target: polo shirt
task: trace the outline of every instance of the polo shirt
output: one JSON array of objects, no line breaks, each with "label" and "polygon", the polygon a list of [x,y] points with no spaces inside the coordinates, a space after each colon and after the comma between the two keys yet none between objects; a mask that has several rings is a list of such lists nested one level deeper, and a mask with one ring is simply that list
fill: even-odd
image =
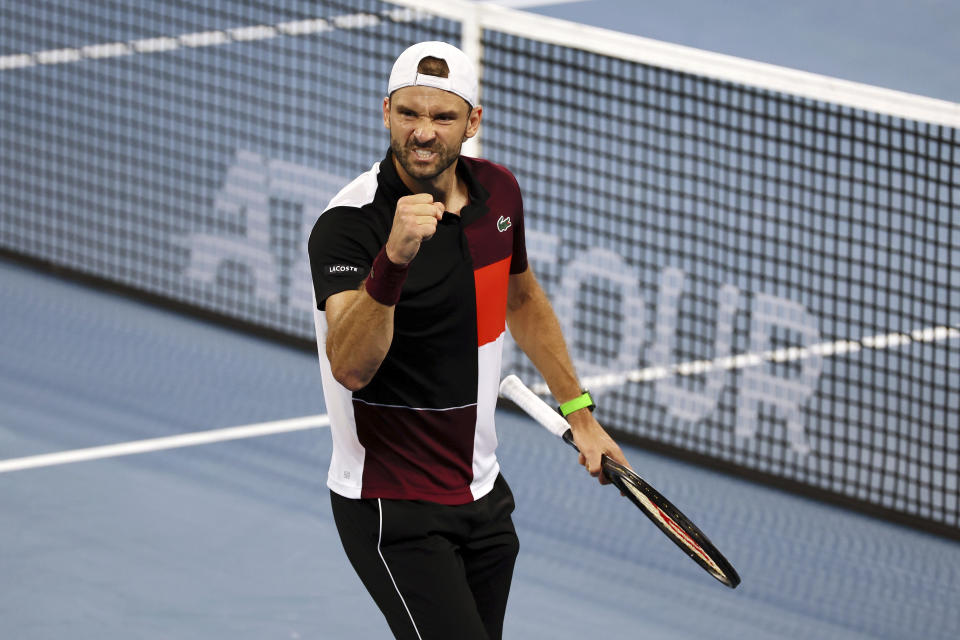
[{"label": "polo shirt", "polygon": [[309,239],[309,253],[316,305],[314,314],[324,394],[331,423],[333,449],[327,485],[343,497],[423,500],[447,505],[466,504],[489,493],[500,470],[495,453],[497,438],[494,421],[505,328],[508,276],[527,270],[521,193],[516,178],[505,168],[489,161],[460,156],[456,172],[468,189],[469,202],[458,215],[445,212],[433,237],[423,242],[409,269],[394,315],[393,339],[385,359],[367,386],[353,393],[334,379],[326,353],[327,324],[324,309],[328,296],[359,287],[389,235],[398,198],[411,193],[398,176],[389,150],[387,156],[340,191],[317,220]]}]

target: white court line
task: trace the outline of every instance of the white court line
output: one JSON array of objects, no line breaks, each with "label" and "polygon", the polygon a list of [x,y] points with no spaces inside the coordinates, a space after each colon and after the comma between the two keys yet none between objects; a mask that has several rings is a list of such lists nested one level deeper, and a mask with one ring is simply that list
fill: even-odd
[{"label": "white court line", "polygon": [[[579,2],[583,0],[494,0],[490,3],[498,6],[516,9],[523,9],[566,4],[575,2]],[[474,2],[486,2],[489,0],[474,0]]]},{"label": "white court line", "polygon": [[[892,348],[915,342],[932,342],[960,338],[960,330],[954,327],[938,326],[913,331],[908,334],[895,333],[866,337],[858,341],[840,341],[812,345],[808,347],[794,347],[756,354],[741,354],[664,366],[656,366],[625,372],[586,377],[581,381],[585,386],[596,390],[606,387],[619,386],[629,382],[646,382],[678,375],[696,375],[717,369],[730,370],[759,365],[766,361],[775,362],[786,362],[804,359],[812,355],[827,356],[857,352],[864,348],[879,349]],[[312,416],[260,423],[117,444],[9,459],[0,461],[0,473],[157,451],[325,427],[330,425],[329,415],[319,414]],[[530,387],[538,395],[546,395],[550,392],[543,382]]]},{"label": "white court line", "polygon": [[321,414],[315,415],[225,428],[122,443],[4,460],[0,460],[0,473],[16,471],[33,468],[44,467],[172,449],[305,430],[329,426],[330,420],[328,415]]},{"label": "white court line", "polygon": [[519,10],[575,0],[502,0],[498,2],[468,2],[464,0],[392,0],[401,7],[376,13],[358,12],[323,18],[311,18],[275,24],[253,24],[218,30],[154,37],[138,40],[98,43],[72,48],[12,53],[0,56],[0,72],[43,65],[67,64],[87,59],[117,58],[121,56],[271,39],[276,37],[308,35],[336,29],[360,29],[377,25],[385,21],[404,23],[440,17],[461,22],[475,32],[486,29],[638,63],[746,85],[908,119],[955,127],[960,126],[960,104],[697,49]]},{"label": "white court line", "polygon": [[421,10],[408,8],[398,8],[375,14],[362,12],[322,18],[314,18],[285,22],[274,25],[262,24],[237,27],[225,30],[214,30],[120,42],[99,43],[79,47],[11,54],[0,56],[0,71],[44,65],[68,64],[85,59],[101,59],[119,57],[137,53],[142,54],[163,52],[186,48],[210,47],[233,42],[247,42],[285,36],[301,36],[339,29],[360,29],[375,26],[384,21],[403,23],[431,19],[433,15]]},{"label": "white court line", "polygon": [[[793,347],[757,353],[748,353],[719,357],[712,360],[699,360],[668,365],[654,366],[629,371],[584,377],[581,381],[584,387],[594,390],[619,386],[630,382],[643,383],[675,376],[695,375],[717,370],[735,370],[770,362],[782,363],[802,360],[812,356],[826,357],[857,352],[865,348],[878,350],[894,348],[913,343],[935,342],[960,338],[960,329],[948,326],[936,326],[912,331],[908,334],[894,333],[865,337],[858,341],[843,340],[816,344],[805,347]],[[531,390],[542,396],[550,394],[546,383],[541,382],[531,385]]]},{"label": "white court line", "polygon": [[[411,22],[431,19],[435,15],[423,9],[401,7],[376,14],[361,12],[323,18],[311,18],[279,23],[274,25],[258,24],[236,27],[229,29],[180,34],[175,36],[162,36],[124,42],[98,43],[79,47],[11,54],[0,56],[0,71],[30,67],[38,65],[66,64],[86,59],[99,59],[119,57],[139,53],[154,53],[187,48],[209,47],[234,42],[247,42],[285,36],[301,36],[339,29],[358,29],[376,26],[385,20],[398,23]],[[546,5],[562,4],[580,0],[500,0],[492,3],[509,8],[531,8]]]}]

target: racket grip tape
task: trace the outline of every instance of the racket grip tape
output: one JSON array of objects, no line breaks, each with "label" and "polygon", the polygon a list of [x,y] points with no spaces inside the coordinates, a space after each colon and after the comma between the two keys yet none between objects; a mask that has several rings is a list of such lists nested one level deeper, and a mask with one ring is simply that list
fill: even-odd
[{"label": "racket grip tape", "polygon": [[[501,397],[511,401],[550,432],[557,436],[566,440],[565,434],[570,430],[569,423],[544,401],[530,390],[516,375],[510,374],[504,378],[500,384],[499,391]],[[569,440],[572,442],[572,433]]]}]

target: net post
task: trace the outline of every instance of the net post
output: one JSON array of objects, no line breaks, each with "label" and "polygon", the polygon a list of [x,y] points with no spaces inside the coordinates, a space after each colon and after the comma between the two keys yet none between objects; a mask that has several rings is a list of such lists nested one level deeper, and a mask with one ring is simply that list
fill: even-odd
[{"label": "net post", "polygon": [[[482,33],[480,16],[481,6],[477,5],[465,9],[461,15],[461,49],[473,63],[477,71],[482,97],[482,81],[483,77],[481,37]],[[480,138],[482,131],[482,126],[478,133],[464,143],[461,150],[462,154],[472,157],[481,157],[482,151]]]}]

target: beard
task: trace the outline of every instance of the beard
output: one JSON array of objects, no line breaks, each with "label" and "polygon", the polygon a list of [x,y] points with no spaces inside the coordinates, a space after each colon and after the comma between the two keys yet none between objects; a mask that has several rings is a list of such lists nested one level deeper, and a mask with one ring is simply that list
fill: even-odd
[{"label": "beard", "polygon": [[[420,181],[430,181],[444,172],[456,161],[459,156],[462,144],[458,144],[455,149],[450,148],[435,140],[430,145],[420,145],[413,143],[405,144],[391,137],[391,149],[393,156],[409,176]],[[411,157],[417,149],[426,150],[437,154],[433,161],[428,164],[418,163]]]}]

